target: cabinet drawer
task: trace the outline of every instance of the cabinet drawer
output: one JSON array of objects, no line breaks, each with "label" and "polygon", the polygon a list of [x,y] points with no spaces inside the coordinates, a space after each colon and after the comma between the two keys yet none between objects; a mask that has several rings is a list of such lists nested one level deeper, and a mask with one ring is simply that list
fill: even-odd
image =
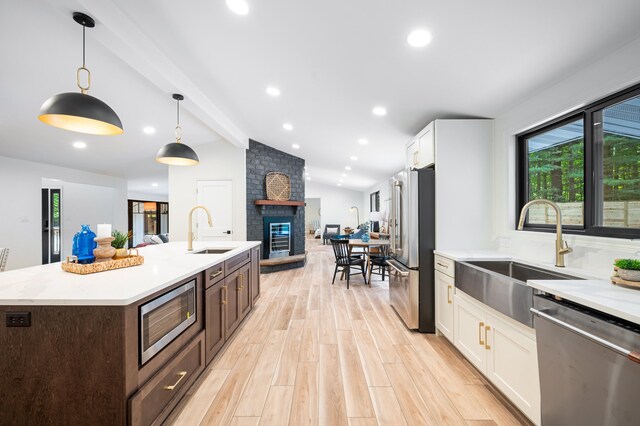
[{"label": "cabinet drawer", "polygon": [[451,277],[455,277],[455,262],[452,260],[435,254],[435,269]]},{"label": "cabinet drawer", "polygon": [[163,368],[144,385],[138,391],[129,401],[131,425],[142,426],[161,424],[173,407],[186,392],[189,387],[204,369],[205,361],[204,330],[195,338]]},{"label": "cabinet drawer", "polygon": [[205,275],[206,283],[205,288],[208,288],[215,284],[224,278],[225,274],[225,263],[221,261],[221,263],[210,268],[205,271]]},{"label": "cabinet drawer", "polygon": [[225,268],[225,274],[228,275],[237,269],[244,264],[250,261],[251,255],[251,250],[248,250],[226,261],[224,266]]}]

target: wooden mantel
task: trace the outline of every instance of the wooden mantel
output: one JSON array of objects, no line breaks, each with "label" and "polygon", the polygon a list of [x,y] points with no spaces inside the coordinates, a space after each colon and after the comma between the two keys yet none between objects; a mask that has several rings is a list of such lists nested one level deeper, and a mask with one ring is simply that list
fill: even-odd
[{"label": "wooden mantel", "polygon": [[291,201],[269,200],[255,200],[255,205],[261,208],[261,214],[264,214],[266,206],[290,206],[294,208],[294,212],[297,213],[298,207],[303,207],[306,203],[303,201]]}]

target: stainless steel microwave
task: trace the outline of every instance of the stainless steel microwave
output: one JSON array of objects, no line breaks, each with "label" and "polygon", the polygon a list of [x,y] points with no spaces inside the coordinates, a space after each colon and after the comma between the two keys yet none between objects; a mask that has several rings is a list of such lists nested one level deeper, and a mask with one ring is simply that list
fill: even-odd
[{"label": "stainless steel microwave", "polygon": [[197,320],[196,307],[196,278],[185,284],[141,306],[139,311],[140,343],[140,363],[144,364],[160,351]]}]

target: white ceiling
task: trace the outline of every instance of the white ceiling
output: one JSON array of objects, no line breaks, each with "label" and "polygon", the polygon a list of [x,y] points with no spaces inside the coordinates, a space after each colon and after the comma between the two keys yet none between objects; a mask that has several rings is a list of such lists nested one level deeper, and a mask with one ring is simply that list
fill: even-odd
[{"label": "white ceiling", "polygon": [[[166,170],[152,161],[157,149],[172,138],[175,107],[168,94],[186,87],[185,107],[194,114],[184,113],[184,141],[193,146],[220,138],[219,133],[236,143],[242,134],[305,159],[312,181],[333,184],[344,178],[343,186],[362,189],[388,176],[403,166],[403,145],[433,118],[493,117],[639,36],[640,2],[631,0],[577,0],[522,2],[499,0],[444,2],[409,0],[400,2],[361,0],[248,0],[252,11],[244,17],[233,14],[222,0],[111,0],[54,0],[43,5],[41,1],[27,0],[1,3],[0,47],[6,65],[0,68],[2,142],[0,154],[125,176],[137,180],[166,178]],[[80,56],[79,29],[69,16],[74,9],[90,13],[99,23],[88,35],[88,64],[93,73],[94,95],[106,101],[118,112],[125,125],[125,135],[108,139],[75,135],[40,124],[35,117],[42,102],[56,92],[74,90],[74,74]],[[422,49],[411,48],[405,40],[409,30],[423,26],[433,33],[433,43]],[[78,153],[68,145],[78,138],[90,143],[86,152]],[[370,113],[378,103],[387,107],[389,115],[379,118]],[[276,99],[264,93],[269,84],[280,88],[282,95]],[[141,127],[151,124],[159,131],[152,137],[142,134]],[[281,128],[286,121],[295,127],[291,132]],[[360,137],[370,140],[366,148],[358,144]]]}]

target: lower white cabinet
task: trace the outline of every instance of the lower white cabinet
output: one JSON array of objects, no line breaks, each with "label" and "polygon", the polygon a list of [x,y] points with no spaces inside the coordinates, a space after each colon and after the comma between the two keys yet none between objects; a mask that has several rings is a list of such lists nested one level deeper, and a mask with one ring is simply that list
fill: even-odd
[{"label": "lower white cabinet", "polygon": [[454,299],[454,344],[463,355],[474,365],[529,418],[536,424],[540,424],[540,390],[535,331],[511,319],[476,301],[457,289]]},{"label": "lower white cabinet", "polygon": [[435,311],[436,317],[436,327],[447,339],[453,342],[454,338],[454,307],[453,300],[455,288],[454,279],[451,277],[437,270],[435,272],[435,287],[436,307]]}]

